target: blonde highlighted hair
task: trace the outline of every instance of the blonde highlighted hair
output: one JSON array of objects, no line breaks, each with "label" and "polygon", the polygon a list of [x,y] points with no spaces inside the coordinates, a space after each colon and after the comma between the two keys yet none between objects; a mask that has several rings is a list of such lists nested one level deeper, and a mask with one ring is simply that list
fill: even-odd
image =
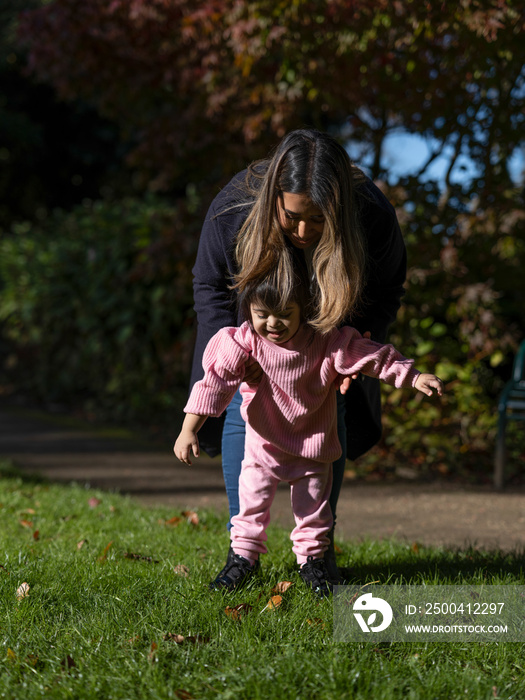
[{"label": "blonde highlighted hair", "polygon": [[325,218],[323,233],[313,255],[312,305],[309,324],[319,332],[326,333],[340,325],[355,313],[360,301],[365,281],[366,248],[354,194],[355,185],[365,180],[363,173],[352,164],[344,148],[328,135],[314,130],[297,130],[290,133],[281,141],[272,158],[252,164],[249,169],[246,184],[254,200],[248,217],[237,235],[235,253],[238,271],[233,285],[241,294],[246,286],[273,273],[279,276],[283,288],[289,288],[295,277],[293,247],[287,241],[278,217],[277,200],[283,193],[306,195],[313,204],[321,210]]}]

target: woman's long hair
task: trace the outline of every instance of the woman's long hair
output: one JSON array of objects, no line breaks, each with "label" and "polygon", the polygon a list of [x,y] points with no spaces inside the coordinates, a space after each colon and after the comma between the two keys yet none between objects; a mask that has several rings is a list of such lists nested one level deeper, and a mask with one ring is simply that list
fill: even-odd
[{"label": "woman's long hair", "polygon": [[366,248],[354,194],[354,186],[365,179],[361,171],[353,166],[344,148],[331,137],[317,130],[293,130],[280,143],[272,158],[252,164],[247,175],[247,184],[255,198],[251,211],[237,236],[235,254],[239,271],[234,280],[234,286],[241,294],[246,285],[273,272],[279,275],[285,287],[294,281],[294,254],[278,219],[277,198],[283,193],[306,195],[323,213],[325,221],[322,237],[316,247],[312,262],[314,274],[312,293],[314,313],[309,324],[319,332],[325,333],[338,326],[355,312],[361,297],[365,278]]}]

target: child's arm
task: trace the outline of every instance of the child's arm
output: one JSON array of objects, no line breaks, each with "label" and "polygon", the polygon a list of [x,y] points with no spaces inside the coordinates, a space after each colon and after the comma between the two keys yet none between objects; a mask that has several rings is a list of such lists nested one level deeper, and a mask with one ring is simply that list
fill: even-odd
[{"label": "child's arm", "polygon": [[197,436],[198,432],[205,422],[208,416],[204,415],[199,415],[187,413],[185,417],[181,431],[174,445],[174,453],[180,461],[189,465],[193,464],[190,459],[191,451],[195,457],[199,457],[200,452],[199,443]]},{"label": "child's arm", "polygon": [[436,389],[438,396],[442,396],[443,392],[443,381],[434,375],[429,373],[421,373],[415,381],[414,386],[416,389],[429,396],[433,396],[433,389]]}]

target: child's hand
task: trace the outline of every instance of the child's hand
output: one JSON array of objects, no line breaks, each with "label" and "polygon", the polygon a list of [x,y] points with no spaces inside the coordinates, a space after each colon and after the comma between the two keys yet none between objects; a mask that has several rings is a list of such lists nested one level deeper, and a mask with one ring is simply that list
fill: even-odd
[{"label": "child's hand", "polygon": [[443,381],[436,376],[432,374],[427,373],[423,373],[418,376],[414,385],[416,389],[429,396],[433,396],[433,389],[436,389],[438,395],[442,397],[443,391]]},{"label": "child's hand", "polygon": [[182,462],[191,465],[192,463],[190,459],[191,452],[193,452],[194,457],[198,458],[200,454],[199,442],[198,440],[197,433],[193,431],[186,431],[182,430],[174,445],[174,452],[177,458]]}]

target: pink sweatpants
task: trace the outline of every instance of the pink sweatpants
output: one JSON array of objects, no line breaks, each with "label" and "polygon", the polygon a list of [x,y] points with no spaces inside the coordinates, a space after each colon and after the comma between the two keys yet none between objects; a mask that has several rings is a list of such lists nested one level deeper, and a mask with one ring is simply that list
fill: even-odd
[{"label": "pink sweatpants", "polygon": [[266,530],[270,520],[270,509],[279,481],[290,483],[292,509],[296,525],[290,536],[298,563],[303,564],[311,554],[315,559],[322,557],[329,544],[327,534],[334,524],[329,501],[332,482],[332,464],[318,462],[288,454],[265,441],[247,425],[246,432],[245,453],[239,483],[240,513],[232,518],[231,541],[234,552],[246,558],[254,560],[267,551],[265,543],[267,539]]}]

